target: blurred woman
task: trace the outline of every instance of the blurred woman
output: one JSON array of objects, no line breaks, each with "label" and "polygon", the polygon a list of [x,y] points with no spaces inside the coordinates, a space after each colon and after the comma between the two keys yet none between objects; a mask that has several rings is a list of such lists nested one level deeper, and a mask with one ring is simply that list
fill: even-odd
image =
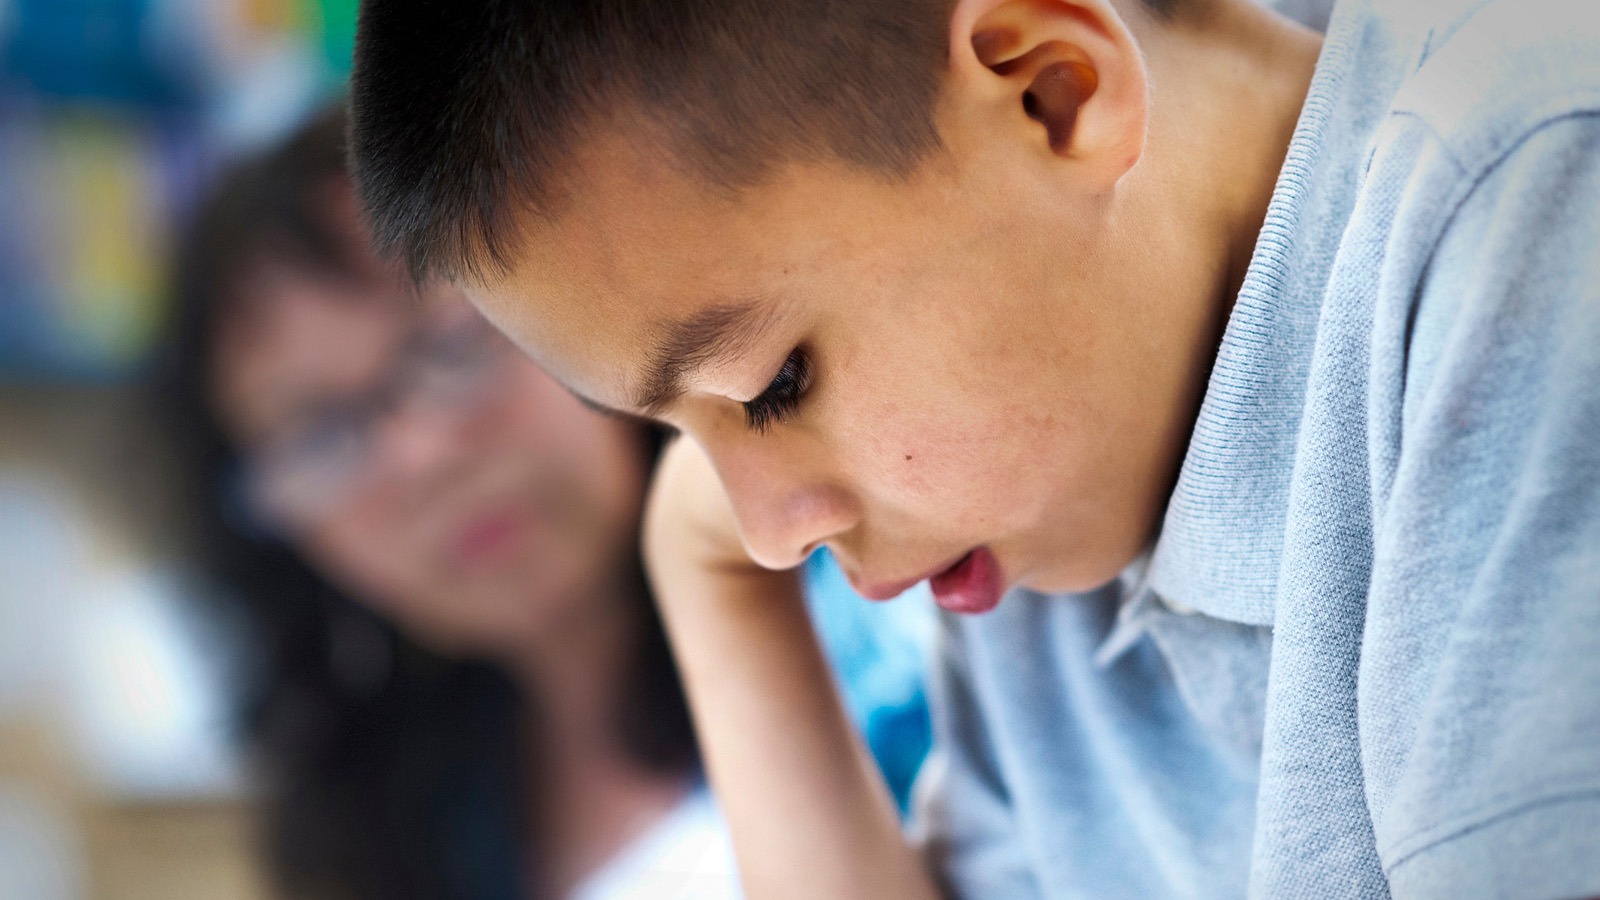
[{"label": "blurred woman", "polygon": [[719,897],[732,895],[732,861],[714,808],[703,786],[680,688],[639,567],[635,531],[657,437],[638,424],[593,413],[507,344],[460,298],[443,289],[415,292],[367,250],[344,173],[342,117],[328,113],[273,151],[230,171],[202,206],[182,247],[174,352],[162,401],[196,492],[199,549],[212,574],[244,606],[257,658],[247,721],[265,776],[272,867],[290,896],[335,898]]}]

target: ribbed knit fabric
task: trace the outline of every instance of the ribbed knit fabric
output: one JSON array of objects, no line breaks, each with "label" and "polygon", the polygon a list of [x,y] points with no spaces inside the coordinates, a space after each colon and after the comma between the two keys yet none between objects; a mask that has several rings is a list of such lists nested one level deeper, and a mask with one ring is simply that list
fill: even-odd
[{"label": "ribbed knit fabric", "polygon": [[937,754],[920,793],[927,847],[955,896],[985,898],[1568,898],[1600,895],[1600,9],[1580,0],[1355,0],[1335,6],[1321,60],[1242,291],[1231,317],[1160,538],[1151,554],[1102,591],[1065,597],[1013,592],[992,614],[944,621],[943,665],[934,687]]}]

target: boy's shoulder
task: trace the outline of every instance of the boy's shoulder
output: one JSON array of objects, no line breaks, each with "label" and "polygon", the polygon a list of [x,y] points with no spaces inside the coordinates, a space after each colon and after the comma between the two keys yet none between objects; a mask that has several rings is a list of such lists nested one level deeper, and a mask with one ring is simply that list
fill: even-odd
[{"label": "boy's shoulder", "polygon": [[1417,69],[1402,83],[1392,103],[1392,114],[1420,121],[1442,142],[1444,150],[1464,172],[1471,175],[1494,163],[1542,125],[1569,116],[1600,111],[1600,10],[1587,0],[1413,0],[1409,12],[1425,31]]},{"label": "boy's shoulder", "polygon": [[[1394,362],[1394,371],[1369,383],[1380,403],[1414,427],[1429,390],[1448,390],[1454,382],[1436,385],[1449,350],[1473,328],[1493,330],[1500,346],[1529,344],[1588,329],[1595,313],[1588,263],[1600,234],[1600,209],[1583,200],[1600,192],[1600,169],[1591,164],[1600,141],[1600,10],[1588,0],[1395,0],[1396,17],[1407,18],[1419,50],[1409,74],[1398,85],[1382,125],[1377,129],[1361,190],[1388,196],[1352,229],[1385,245],[1374,341],[1380,362]],[[1396,464],[1400,443],[1397,432],[1388,451],[1374,453],[1373,461]],[[1454,378],[1468,378],[1487,361],[1456,368]],[[1375,475],[1383,485],[1392,474],[1380,465]],[[1471,508],[1474,497],[1457,497],[1461,508]],[[1522,273],[1510,282],[1498,277],[1501,272]]]}]

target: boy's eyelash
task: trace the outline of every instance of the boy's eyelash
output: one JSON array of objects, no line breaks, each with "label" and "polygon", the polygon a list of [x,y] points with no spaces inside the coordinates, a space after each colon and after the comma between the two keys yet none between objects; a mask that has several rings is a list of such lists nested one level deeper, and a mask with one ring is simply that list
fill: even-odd
[{"label": "boy's eyelash", "polygon": [[789,356],[780,370],[766,389],[759,395],[743,404],[748,427],[758,433],[764,433],[771,424],[784,422],[791,415],[809,386],[811,375],[811,364],[808,355],[803,348],[796,348]]}]

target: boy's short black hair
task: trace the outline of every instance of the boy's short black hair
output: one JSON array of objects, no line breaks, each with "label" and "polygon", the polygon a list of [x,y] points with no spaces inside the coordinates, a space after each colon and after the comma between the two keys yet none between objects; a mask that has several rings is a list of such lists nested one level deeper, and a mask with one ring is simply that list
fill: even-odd
[{"label": "boy's short black hair", "polygon": [[[905,174],[941,144],[934,119],[947,54],[949,0],[366,0],[361,5],[352,82],[351,156],[358,189],[380,250],[401,257],[415,277],[479,275],[505,267],[517,215],[555,215],[561,198],[558,182],[585,127],[623,122],[667,146],[674,159],[712,184],[734,189],[756,183],[780,163],[831,158],[890,175]],[[1145,0],[1157,13],[1166,13],[1175,0]]]}]

